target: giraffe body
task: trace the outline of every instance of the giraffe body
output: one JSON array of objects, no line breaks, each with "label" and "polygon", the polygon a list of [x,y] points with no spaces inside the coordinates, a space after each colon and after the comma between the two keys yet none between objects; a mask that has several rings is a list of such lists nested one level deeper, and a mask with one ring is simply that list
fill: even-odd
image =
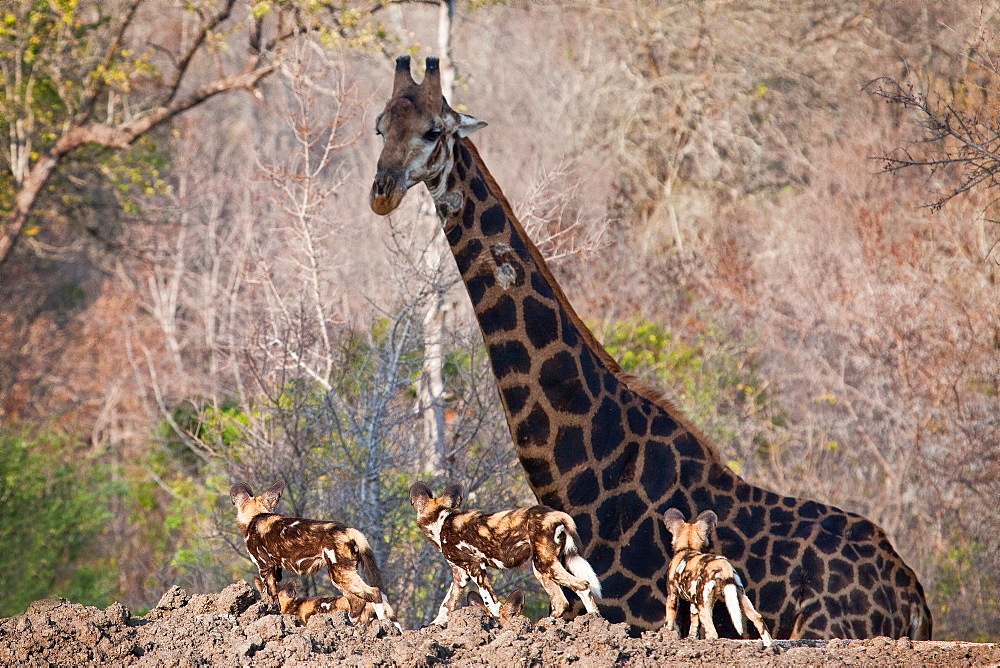
[{"label": "giraffe body", "polygon": [[393,94],[375,126],[386,140],[371,193],[371,208],[382,215],[392,211],[410,186],[423,181],[430,191],[481,328],[519,460],[540,503],[572,515],[585,547],[584,554],[600,578],[603,594],[601,613],[612,622],[626,622],[638,629],[658,628],[664,623],[666,573],[672,553],[670,536],[658,518],[671,506],[690,517],[710,508],[718,515],[717,550],[748,576],[747,592],[777,638],[892,637],[930,638],[931,618],[919,580],[893,548],[882,529],[864,517],[814,501],[783,496],[747,483],[722,464],[714,448],[671,404],[624,373],[575,313],[467,135],[486,123],[452,111],[441,96],[436,59],[428,59],[426,77],[419,86],[410,77],[408,56],[398,59]]}]

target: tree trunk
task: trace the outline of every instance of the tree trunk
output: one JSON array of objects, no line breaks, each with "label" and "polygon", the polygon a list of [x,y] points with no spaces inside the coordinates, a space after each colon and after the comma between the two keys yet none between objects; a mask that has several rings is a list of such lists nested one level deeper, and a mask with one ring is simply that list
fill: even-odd
[{"label": "tree trunk", "polygon": [[[435,281],[427,300],[427,308],[423,321],[424,353],[418,398],[423,412],[423,473],[446,477],[449,469],[445,439],[443,358],[445,324],[447,312],[445,289],[439,278],[441,264],[450,252],[439,229],[439,221],[429,195],[425,191],[418,216],[417,227],[429,240],[424,262]],[[451,104],[455,72],[450,58],[452,21],[454,12],[454,0],[441,0],[438,27],[438,42],[443,96]]]}]

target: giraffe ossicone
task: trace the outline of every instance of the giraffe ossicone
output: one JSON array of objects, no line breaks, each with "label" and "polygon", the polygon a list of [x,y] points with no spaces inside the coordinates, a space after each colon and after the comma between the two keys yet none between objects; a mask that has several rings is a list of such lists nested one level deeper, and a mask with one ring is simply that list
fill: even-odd
[{"label": "giraffe ossicone", "polygon": [[[396,208],[409,188],[423,181],[430,191],[481,329],[517,454],[539,502],[572,515],[585,548],[581,551],[598,576],[603,590],[601,613],[612,622],[626,622],[640,630],[663,625],[671,537],[660,517],[671,506],[690,517],[709,509],[717,514],[716,547],[744,577],[746,592],[777,638],[891,637],[931,638],[931,616],[919,579],[896,552],[882,529],[864,517],[814,501],[784,496],[747,483],[723,464],[713,446],[669,403],[625,374],[576,314],[467,135],[486,123],[452,110],[442,96],[437,59],[427,58],[427,75],[419,85],[411,79],[409,56],[398,57],[392,95],[375,124],[385,141],[370,196],[372,211],[385,215]],[[736,637],[732,624],[719,623],[720,634]]]}]

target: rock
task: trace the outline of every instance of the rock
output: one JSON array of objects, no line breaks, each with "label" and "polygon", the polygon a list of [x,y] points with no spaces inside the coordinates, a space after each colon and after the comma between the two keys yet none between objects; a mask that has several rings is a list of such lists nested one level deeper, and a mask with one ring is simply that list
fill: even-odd
[{"label": "rock", "polygon": [[155,607],[162,610],[175,610],[185,606],[189,600],[188,594],[178,586],[174,585],[168,591],[164,593]]},{"label": "rock", "polygon": [[247,625],[259,619],[269,613],[269,605],[263,601],[257,601],[246,608],[246,610],[239,616],[240,624]]},{"label": "rock", "polygon": [[219,614],[227,614],[236,616],[240,615],[256,602],[259,601],[259,594],[245,581],[241,580],[225,588],[216,598],[215,607]]},{"label": "rock", "polygon": [[247,636],[258,635],[265,641],[280,638],[292,632],[295,624],[295,618],[289,615],[267,615],[249,624],[247,631]]},{"label": "rock", "polygon": [[115,602],[105,608],[103,612],[103,618],[102,624],[113,627],[126,627],[131,617],[131,613],[128,607],[119,602]]}]

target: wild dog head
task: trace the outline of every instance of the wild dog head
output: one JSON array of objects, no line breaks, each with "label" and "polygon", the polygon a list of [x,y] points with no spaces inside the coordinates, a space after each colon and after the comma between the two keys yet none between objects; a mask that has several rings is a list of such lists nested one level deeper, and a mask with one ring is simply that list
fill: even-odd
[{"label": "wild dog head", "polygon": [[412,484],[409,493],[410,504],[417,510],[418,518],[435,517],[443,510],[456,510],[460,508],[463,500],[463,489],[460,484],[454,483],[447,486],[440,497],[434,498],[431,490],[428,485],[422,482]]},{"label": "wild dog head", "polygon": [[248,484],[241,482],[233,485],[230,491],[231,502],[237,508],[237,522],[241,529],[245,529],[256,515],[272,513],[278,502],[285,485],[284,480],[277,480],[269,489],[259,496],[255,497]]},{"label": "wild dog head", "polygon": [[664,522],[673,537],[672,546],[674,554],[683,549],[688,549],[696,551],[706,551],[711,547],[712,537],[718,520],[715,512],[710,510],[703,511],[692,524],[687,523],[683,514],[677,508],[669,508],[664,514]]}]

